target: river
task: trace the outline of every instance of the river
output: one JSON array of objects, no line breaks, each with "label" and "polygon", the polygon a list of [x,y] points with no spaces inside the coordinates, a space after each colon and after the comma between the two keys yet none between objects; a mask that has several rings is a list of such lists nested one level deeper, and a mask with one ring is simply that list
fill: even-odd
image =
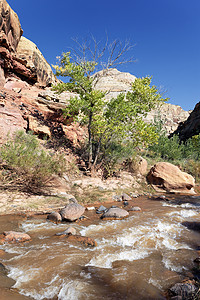
[{"label": "river", "polygon": [[[200,244],[200,232],[189,229],[183,222],[189,222],[188,224],[199,221],[200,213],[200,196],[171,196],[169,201],[158,200],[141,197],[131,201],[129,205],[136,205],[142,208],[142,212],[130,212],[128,219],[108,221],[100,220],[98,215],[91,211],[87,211],[86,215],[91,219],[71,224],[81,235],[90,237],[96,240],[98,247],[91,248],[78,244],[73,244],[67,241],[66,237],[59,237],[54,235],[68,228],[69,223],[56,224],[46,221],[45,216],[37,216],[29,218],[15,215],[9,216],[0,216],[0,224],[1,232],[8,230],[14,230],[28,233],[32,238],[31,242],[20,244],[8,244],[0,245],[0,251],[6,251],[0,258],[1,262],[8,268],[8,277],[14,281],[11,289],[6,286],[4,278],[0,286],[0,299],[6,300],[45,299],[89,300],[112,299],[165,299],[163,292],[175,283],[180,281],[190,274],[194,265],[193,260],[197,257]],[[122,203],[114,203],[120,207]]]}]

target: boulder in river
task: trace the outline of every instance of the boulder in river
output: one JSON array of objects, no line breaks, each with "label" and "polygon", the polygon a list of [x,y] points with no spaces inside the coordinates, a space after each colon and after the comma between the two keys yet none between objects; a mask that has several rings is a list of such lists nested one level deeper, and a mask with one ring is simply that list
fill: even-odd
[{"label": "boulder in river", "polygon": [[47,217],[47,219],[53,222],[58,223],[62,221],[62,219],[61,215],[57,212],[54,212],[50,213]]},{"label": "boulder in river", "polygon": [[85,208],[81,205],[77,203],[69,203],[68,205],[63,208],[60,212],[61,215],[63,220],[72,221],[74,221],[81,217],[85,211]]},{"label": "boulder in river", "polygon": [[129,213],[124,209],[116,207],[111,207],[113,208],[110,208],[105,212],[104,213],[101,217],[102,219],[106,218],[104,219],[121,219],[125,218],[129,216]]},{"label": "boulder in river", "polygon": [[4,235],[3,240],[4,241],[10,243],[25,242],[31,240],[31,238],[28,234],[20,232],[10,231],[6,231],[2,234]]},{"label": "boulder in river", "polygon": [[191,281],[188,280],[188,281],[180,283],[177,283],[169,289],[169,293],[171,296],[170,300],[171,299],[174,299],[171,297],[176,296],[181,297],[180,299],[184,300],[189,299],[196,299],[192,297],[194,297],[198,290],[197,286]]},{"label": "boulder in river", "polygon": [[159,162],[153,166],[149,172],[147,176],[148,181],[153,187],[156,191],[163,191],[173,193],[178,193],[195,194],[194,190],[195,182],[194,178],[191,175],[181,171],[178,167],[170,163],[166,162]]}]

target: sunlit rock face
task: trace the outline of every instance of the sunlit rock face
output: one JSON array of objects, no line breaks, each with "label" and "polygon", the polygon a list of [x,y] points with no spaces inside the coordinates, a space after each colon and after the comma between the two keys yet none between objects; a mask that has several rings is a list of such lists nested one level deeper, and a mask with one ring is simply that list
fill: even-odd
[{"label": "sunlit rock face", "polygon": [[0,86],[5,86],[6,80],[14,76],[23,80],[31,84],[37,83],[41,86],[46,87],[56,83],[56,80],[51,68],[35,44],[22,36],[23,33],[18,16],[11,8],[5,0],[1,0],[0,5]]},{"label": "sunlit rock face", "polygon": [[49,64],[47,62],[42,54],[36,45],[31,41],[24,37],[21,37],[17,49],[17,57],[35,76],[37,83],[42,86],[51,86],[51,85],[56,83],[56,79]]}]

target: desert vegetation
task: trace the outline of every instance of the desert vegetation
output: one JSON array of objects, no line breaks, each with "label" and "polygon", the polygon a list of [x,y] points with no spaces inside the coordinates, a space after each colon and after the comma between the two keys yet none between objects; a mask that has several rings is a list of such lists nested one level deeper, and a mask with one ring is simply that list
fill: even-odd
[{"label": "desert vegetation", "polygon": [[13,138],[8,138],[7,142],[1,146],[0,151],[0,177],[5,187],[12,187],[20,189],[31,192],[36,192],[46,185],[52,174],[62,175],[65,169],[65,161],[64,156],[60,154],[48,153],[41,145],[37,137],[31,134],[27,134],[22,131],[17,131]]}]

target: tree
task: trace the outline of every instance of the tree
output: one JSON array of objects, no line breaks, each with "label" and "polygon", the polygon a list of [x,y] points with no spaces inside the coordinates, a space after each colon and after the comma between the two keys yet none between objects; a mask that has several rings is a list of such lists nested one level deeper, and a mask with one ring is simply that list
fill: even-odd
[{"label": "tree", "polygon": [[[93,48],[90,43],[78,44],[79,48],[78,51],[73,49],[69,52],[63,53],[58,64],[54,66],[57,76],[63,76],[69,79],[66,83],[61,82],[53,88],[59,93],[66,90],[77,93],[76,97],[70,98],[69,104],[65,110],[65,114],[77,116],[79,122],[86,124],[88,131],[88,167],[95,166],[101,151],[106,156],[106,149],[114,142],[116,144],[131,142],[134,147],[140,144],[148,144],[155,140],[156,136],[152,126],[147,124],[143,121],[143,116],[160,102],[164,101],[155,86],[150,87],[151,77],[136,79],[132,86],[133,91],[126,94],[128,95],[120,94],[117,98],[111,99],[108,103],[104,98],[106,93],[95,89],[99,77],[92,75],[100,69],[106,70],[117,65],[133,61],[132,59],[126,59],[126,54],[132,47],[126,41],[123,46],[118,40],[108,45],[108,42],[99,50],[99,44],[93,39]],[[106,61],[102,60],[106,55]]]}]

